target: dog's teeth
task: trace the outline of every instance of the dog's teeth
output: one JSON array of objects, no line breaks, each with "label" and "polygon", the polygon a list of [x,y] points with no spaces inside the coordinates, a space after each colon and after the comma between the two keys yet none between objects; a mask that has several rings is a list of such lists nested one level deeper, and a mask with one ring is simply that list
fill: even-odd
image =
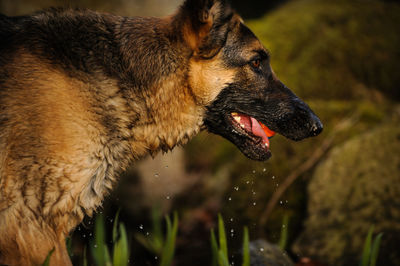
[{"label": "dog's teeth", "polygon": [[234,118],[236,122],[240,124],[241,121],[240,116],[233,116],[233,118]]}]

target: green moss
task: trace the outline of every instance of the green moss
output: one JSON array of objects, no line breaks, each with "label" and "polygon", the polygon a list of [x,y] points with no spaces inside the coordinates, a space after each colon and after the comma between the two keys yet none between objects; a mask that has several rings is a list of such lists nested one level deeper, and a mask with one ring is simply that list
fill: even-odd
[{"label": "green moss", "polygon": [[366,234],[371,225],[375,225],[377,232],[385,232],[385,236],[382,240],[382,255],[379,259],[379,265],[398,265],[400,257],[394,243],[398,242],[400,238],[400,227],[398,220],[400,216],[398,195],[400,191],[399,176],[400,157],[398,155],[400,151],[400,129],[396,120],[392,122],[385,123],[348,141],[344,144],[334,148],[325,160],[317,168],[308,189],[309,199],[309,216],[305,224],[305,229],[295,246],[296,252],[300,252],[307,256],[312,256],[329,265],[356,265],[364,243]]},{"label": "green moss", "polygon": [[400,58],[400,26],[400,8],[398,4],[375,1],[333,1],[301,0],[291,2],[283,7],[259,20],[251,21],[247,23],[264,44],[272,52],[272,65],[279,78],[300,95],[309,98],[314,97],[326,99],[337,98],[353,98],[369,96],[369,89],[378,90],[399,99],[400,66],[398,62]]}]

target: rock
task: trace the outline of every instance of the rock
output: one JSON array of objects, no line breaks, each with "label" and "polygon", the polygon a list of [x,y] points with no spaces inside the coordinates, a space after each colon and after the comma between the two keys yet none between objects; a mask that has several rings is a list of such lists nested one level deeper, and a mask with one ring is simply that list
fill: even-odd
[{"label": "rock", "polygon": [[400,236],[400,130],[398,122],[384,125],[372,131],[350,140],[341,146],[332,149],[326,160],[318,166],[309,185],[308,192],[309,197],[308,206],[309,215],[305,223],[305,229],[295,243],[293,248],[294,252],[300,256],[309,256],[329,265],[358,265],[367,233],[371,226],[375,224],[375,233],[384,232],[377,265],[400,265],[400,254],[399,250]]},{"label": "rock", "polygon": [[279,247],[268,242],[264,240],[257,240],[255,241],[251,241],[249,246],[250,256],[250,265],[253,266],[293,266],[293,263],[284,251],[282,251]]}]

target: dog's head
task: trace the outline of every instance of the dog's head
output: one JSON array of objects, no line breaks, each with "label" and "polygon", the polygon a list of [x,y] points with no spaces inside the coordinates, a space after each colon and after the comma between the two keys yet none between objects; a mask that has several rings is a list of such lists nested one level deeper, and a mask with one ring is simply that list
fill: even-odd
[{"label": "dog's head", "polygon": [[187,0],[181,8],[180,13],[181,19],[185,22],[182,27],[183,38],[193,51],[189,68],[189,86],[198,103],[206,107],[204,123],[208,131],[222,136],[234,143],[247,157],[257,160],[267,160],[271,154],[269,150],[269,138],[276,132],[292,140],[300,140],[304,138],[318,135],[323,129],[322,123],[309,107],[284,85],[275,75],[270,65],[270,57],[268,52],[253,33],[244,24],[240,17],[232,11],[225,1],[215,0]]}]

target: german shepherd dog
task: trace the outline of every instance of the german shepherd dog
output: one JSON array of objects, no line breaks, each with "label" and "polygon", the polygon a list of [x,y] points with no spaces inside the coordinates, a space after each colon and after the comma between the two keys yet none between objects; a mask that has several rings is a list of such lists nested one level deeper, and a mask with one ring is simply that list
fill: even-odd
[{"label": "german shepherd dog", "polygon": [[164,18],[124,17],[76,9],[51,9],[28,16],[12,17],[0,15],[0,264],[13,265],[34,265],[43,263],[50,250],[55,249],[50,261],[52,265],[71,265],[65,246],[65,238],[86,214],[91,216],[115,182],[117,177],[131,162],[147,154],[171,150],[174,146],[186,143],[189,139],[203,129],[225,137],[233,143],[250,159],[265,160],[271,156],[268,137],[276,132],[292,140],[298,140],[319,134],[323,125],[310,108],[278,80],[270,66],[268,51],[224,0],[186,0],[175,14]]}]

